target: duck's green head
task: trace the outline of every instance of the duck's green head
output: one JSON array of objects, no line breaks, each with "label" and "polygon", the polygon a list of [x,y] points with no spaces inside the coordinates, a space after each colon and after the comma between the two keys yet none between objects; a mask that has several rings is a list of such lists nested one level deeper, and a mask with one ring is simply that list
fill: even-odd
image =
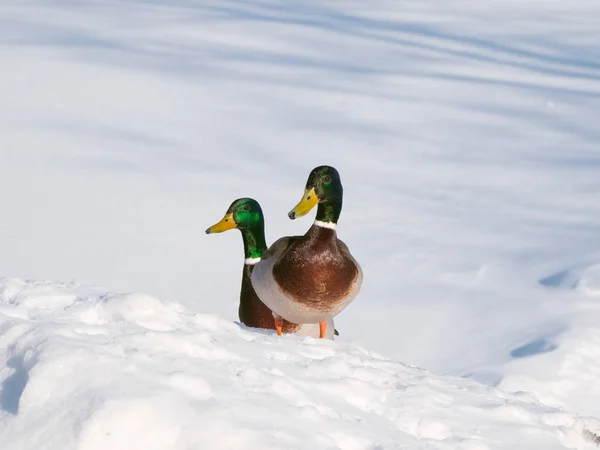
[{"label": "duck's green head", "polygon": [[258,227],[264,227],[264,219],[262,210],[259,204],[256,200],[249,198],[241,198],[236,200],[231,204],[222,220],[206,230],[206,234],[219,233],[236,228],[242,230],[256,229]]},{"label": "duck's green head", "polygon": [[312,170],[308,178],[302,199],[298,204],[288,215],[291,220],[305,215],[317,205],[336,205],[340,210],[343,196],[343,189],[339,173],[334,167],[328,166],[319,166]]}]

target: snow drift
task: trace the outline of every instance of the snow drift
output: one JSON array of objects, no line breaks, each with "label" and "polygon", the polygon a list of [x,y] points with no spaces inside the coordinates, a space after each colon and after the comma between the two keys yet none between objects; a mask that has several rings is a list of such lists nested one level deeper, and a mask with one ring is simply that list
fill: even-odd
[{"label": "snow drift", "polygon": [[216,220],[233,199],[249,195],[260,201],[267,219],[267,242],[306,231],[309,221],[290,222],[286,214],[299,198],[309,170],[322,163],[335,165],[342,175],[346,194],[340,232],[366,273],[361,295],[335,322],[344,337],[395,359],[449,375],[466,376],[506,390],[530,390],[546,404],[600,418],[600,288],[592,267],[600,262],[599,168],[600,58],[599,32],[600,3],[596,0],[409,1],[385,0],[268,0],[76,1],[3,0],[0,11],[0,190],[3,194],[0,224],[0,275],[96,283],[118,292],[136,290],[164,299],[175,298],[192,311],[205,311],[233,321],[237,316],[242,251],[238,235],[208,240],[201,230]]},{"label": "snow drift", "polygon": [[162,301],[140,293],[115,294],[71,284],[4,279],[0,281],[0,438],[3,450],[74,449],[88,450],[231,449],[470,449],[533,449],[594,448],[592,431],[600,429],[600,420],[588,419],[539,403],[530,393],[509,394],[466,379],[440,376],[381,357],[351,343],[289,336],[279,338],[271,332],[252,330],[214,316],[191,313],[178,303]]}]

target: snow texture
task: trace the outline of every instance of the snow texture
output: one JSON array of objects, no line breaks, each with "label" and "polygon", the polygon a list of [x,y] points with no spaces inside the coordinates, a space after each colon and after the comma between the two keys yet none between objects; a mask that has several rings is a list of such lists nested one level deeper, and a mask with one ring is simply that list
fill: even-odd
[{"label": "snow texture", "polygon": [[[368,356],[355,345],[453,378],[452,404],[443,410],[435,391],[427,402],[405,403],[410,392],[433,389],[424,372],[389,362],[409,389],[355,390],[385,412],[374,422],[339,422],[382,448],[419,447],[430,434],[464,436],[464,446],[480,432],[487,447],[550,448],[580,436],[576,415],[600,417],[600,162],[598,120],[600,113],[600,2],[593,0],[404,0],[264,0],[84,1],[2,0],[0,16],[0,276],[40,280],[67,280],[116,292],[140,291],[152,296],[102,297],[58,287],[6,282],[1,351],[7,352],[3,373],[1,449],[10,435],[18,450],[60,438],[59,448],[99,445],[75,440],[102,433],[102,423],[114,415],[124,435],[133,430],[187,430],[180,447],[212,429],[224,441],[235,438],[228,425],[245,430],[248,442],[276,432],[279,425],[290,446],[313,443],[317,434],[293,434],[285,417],[299,412],[272,404],[273,392],[236,388],[221,392],[207,365],[196,375],[186,351],[239,355],[250,367],[286,371],[284,379],[317,405],[317,361],[298,353],[331,350],[343,365]],[[286,214],[300,198],[309,170],[320,164],[333,164],[341,173],[346,198],[338,231],[364,269],[364,283],[359,296],[335,321],[341,337],[332,345],[288,338],[279,341],[236,327],[240,272],[243,261],[240,238],[234,232],[208,237],[201,231],[218,220],[234,198],[254,196],[265,210],[268,241],[306,231],[312,218],[290,222]],[[404,433],[396,444],[373,438],[379,428],[416,417],[429,417]],[[180,399],[159,374],[180,364],[193,380]],[[516,417],[500,419],[494,406],[482,412],[491,395],[516,407]],[[226,380],[238,361],[215,357],[215,377]],[[574,412],[554,425],[542,425],[546,408]],[[215,395],[240,395],[238,404],[196,399],[209,390]],[[534,402],[529,423],[519,415],[533,396],[548,407]],[[207,427],[199,428],[194,401],[202,403]],[[269,348],[300,364],[275,363]],[[513,396],[472,384],[473,380],[509,392],[530,392]],[[333,388],[324,402],[338,414],[336,395]],[[339,436],[332,446],[362,446]],[[336,377],[335,361],[324,359],[327,372]],[[88,377],[71,379],[69,366]],[[226,408],[211,416],[211,401]],[[472,416],[457,406],[475,404]],[[431,424],[451,422],[451,432]],[[146,447],[170,440],[163,434]],[[158,335],[172,344],[152,344]],[[154,367],[150,353],[164,358]],[[376,417],[361,410],[354,418]],[[65,402],[44,409],[44,401]],[[187,342],[186,332],[202,342]],[[407,417],[394,420],[392,410]]]},{"label": "snow texture", "polygon": [[6,450],[71,449],[91,450],[234,449],[466,449],[470,450],[595,448],[590,430],[600,430],[600,421],[543,405],[528,393],[509,394],[466,379],[439,376],[390,360],[352,344],[291,336],[277,337],[273,332],[250,330],[214,316],[190,313],[183,306],[138,293],[113,294],[66,284],[5,279],[0,282],[0,384],[0,441]]}]

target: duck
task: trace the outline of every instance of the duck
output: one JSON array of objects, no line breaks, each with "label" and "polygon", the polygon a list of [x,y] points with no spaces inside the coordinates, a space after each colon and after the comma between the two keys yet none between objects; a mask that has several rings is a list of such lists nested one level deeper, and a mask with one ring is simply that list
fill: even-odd
[{"label": "duck", "polygon": [[[281,328],[276,328],[272,311],[261,301],[251,283],[251,276],[254,268],[261,258],[267,248],[265,237],[264,215],[260,204],[252,198],[239,198],[232,202],[221,221],[206,229],[206,234],[221,233],[233,229],[237,229],[241,232],[244,250],[244,266],[243,266],[238,314],[240,322],[248,327],[277,330],[278,335],[285,333],[291,333],[301,336],[320,337],[320,329],[314,324],[298,324],[284,320],[279,324]],[[331,339],[338,334],[332,320],[330,324],[331,330],[326,337]]]},{"label": "duck", "polygon": [[343,188],[339,173],[334,167],[325,165],[316,167],[310,172],[301,201],[287,216],[293,220],[306,215],[317,205],[316,220],[303,236],[285,236],[275,242],[262,254],[261,259],[255,266],[251,278],[253,288],[264,303],[273,313],[276,329],[280,328],[285,321],[302,324],[319,324],[319,337],[324,338],[328,332],[328,321],[335,317],[355,299],[362,285],[363,275],[360,265],[352,255],[348,247],[337,235],[337,225],[342,210]]}]

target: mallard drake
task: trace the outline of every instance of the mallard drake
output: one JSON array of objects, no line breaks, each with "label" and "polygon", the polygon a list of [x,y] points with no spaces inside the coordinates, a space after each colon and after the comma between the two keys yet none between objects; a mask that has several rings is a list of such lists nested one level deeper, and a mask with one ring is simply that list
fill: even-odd
[{"label": "mallard drake", "polygon": [[330,166],[319,166],[310,172],[302,200],[288,215],[292,220],[307,214],[314,206],[318,205],[315,221],[304,236],[283,237],[275,242],[262,256],[261,260],[255,267],[252,274],[252,285],[260,298],[275,314],[276,329],[282,326],[281,318],[296,323],[319,323],[320,337],[324,337],[327,332],[327,321],[341,312],[356,296],[361,286],[363,277],[361,268],[350,252],[348,248],[337,236],[336,228],[342,208],[343,188],[338,171]]},{"label": "mallard drake", "polygon": [[[238,312],[240,321],[247,326],[256,328],[275,329],[274,317],[271,311],[259,298],[251,283],[251,275],[256,264],[260,261],[263,254],[267,249],[265,238],[263,213],[259,203],[255,200],[250,198],[241,198],[236,200],[231,204],[222,220],[206,230],[207,234],[223,232],[232,229],[239,229],[242,235],[244,247],[244,264],[241,283],[240,302]],[[281,329],[277,330],[279,335],[283,332],[315,337],[320,335],[320,329],[315,324],[297,324],[284,320],[281,325]],[[333,340],[333,322],[331,322],[331,332],[326,336]]]}]

